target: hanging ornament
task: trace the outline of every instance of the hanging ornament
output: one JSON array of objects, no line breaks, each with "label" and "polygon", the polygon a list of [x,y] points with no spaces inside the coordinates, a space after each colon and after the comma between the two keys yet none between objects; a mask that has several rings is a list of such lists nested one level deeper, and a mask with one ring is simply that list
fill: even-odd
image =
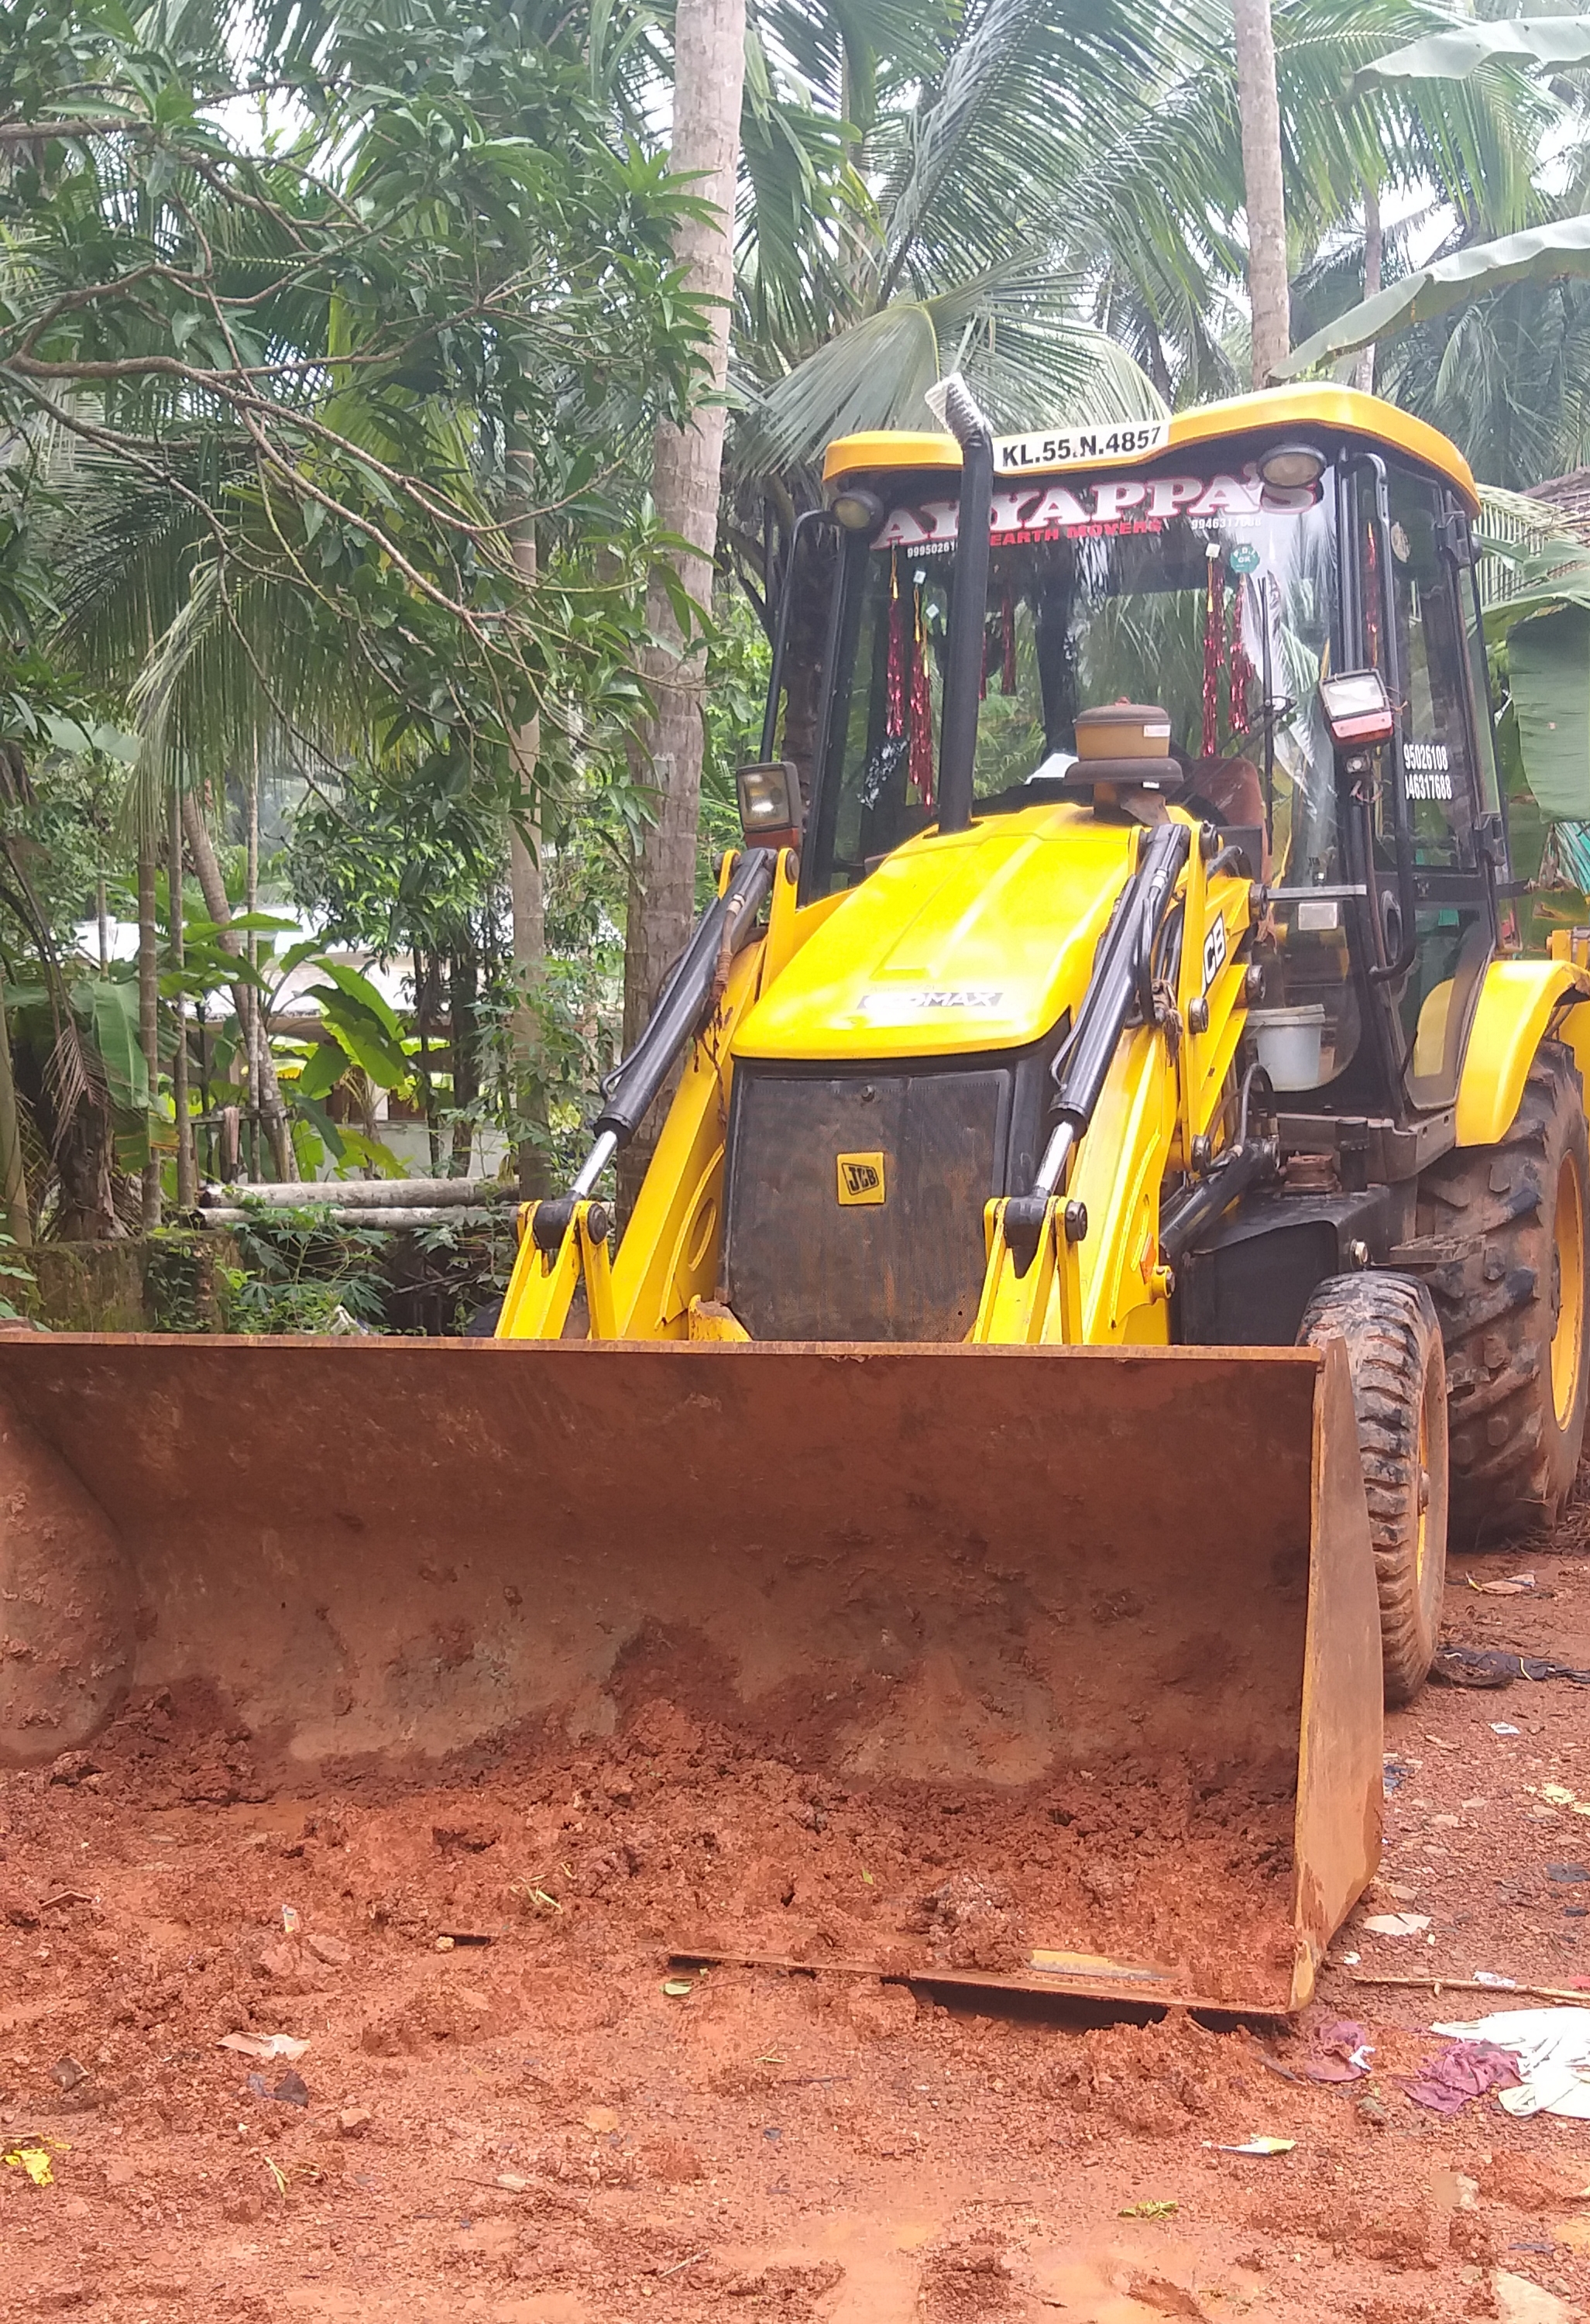
[{"label": "hanging ornament", "polygon": [[933,810],[934,762],[931,691],[928,664],[929,647],[924,614],[924,591],[919,586],[914,591],[909,715],[908,774],[925,810]]},{"label": "hanging ornament", "polygon": [[907,645],[905,608],[900,591],[898,549],[891,551],[890,597],[887,636],[886,720],[886,736],[892,740],[902,738],[906,732],[906,670]]},{"label": "hanging ornament", "polygon": [[1233,735],[1246,735],[1250,730],[1250,692],[1257,675],[1245,645],[1244,620],[1247,599],[1244,582],[1239,578],[1235,585],[1231,607],[1229,659],[1230,725]]},{"label": "hanging ornament", "polygon": [[1208,545],[1203,673],[1201,753],[1206,759],[1218,755],[1219,690],[1225,645],[1224,594],[1224,572],[1218,543]]},{"label": "hanging ornament", "polygon": [[1016,617],[1016,604],[1014,593],[1007,589],[1004,594],[1001,611],[1002,658],[1001,689],[1006,696],[1014,696],[1017,689]]}]

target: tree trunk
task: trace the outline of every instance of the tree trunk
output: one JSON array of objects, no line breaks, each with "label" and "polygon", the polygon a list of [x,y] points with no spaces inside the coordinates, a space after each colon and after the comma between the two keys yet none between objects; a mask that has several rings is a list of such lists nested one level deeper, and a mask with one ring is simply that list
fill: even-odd
[{"label": "tree trunk", "polygon": [[145,1062],[149,1088],[149,1143],[142,1179],[142,1223],[145,1232],[160,1226],[161,1204],[161,1172],[153,1130],[159,1076],[157,927],[156,923],[156,864],[153,846],[146,840],[140,840],[137,857],[139,1017],[141,1046]]},{"label": "tree trunk", "polygon": [[[258,989],[252,982],[247,985],[248,1012],[244,1026],[250,1116],[249,1162],[251,1178],[259,1179],[259,1139],[263,1117],[262,1052],[269,1047],[269,1029],[262,1025]],[[245,842],[244,917],[252,920],[258,909],[259,810],[259,746],[257,733],[253,740],[245,798]],[[246,936],[244,954],[253,974],[258,974],[258,934],[251,927]]]},{"label": "tree trunk", "polygon": [[10,1033],[3,1005],[0,1005],[0,1203],[3,1206],[5,1231],[18,1247],[31,1246],[32,1235],[10,1042]]},{"label": "tree trunk", "polygon": [[[195,798],[188,793],[182,799],[182,825],[209,918],[216,924],[220,946],[234,957],[242,956],[242,940],[230,928],[231,913],[216,852]],[[289,1127],[267,1038],[261,1043],[261,1100],[280,1181],[295,1183],[299,1175]],[[240,1028],[246,1028],[250,989],[241,979],[231,987]]]},{"label": "tree trunk", "polygon": [[435,980],[429,956],[417,946],[411,953],[414,974],[416,1029],[418,1042],[417,1063],[422,1093],[430,1176],[440,1176],[440,1145],[437,1117],[436,1097],[429,1055],[428,1034]]},{"label": "tree trunk", "polygon": [[[653,788],[656,821],[647,828],[631,879],[626,934],[624,1034],[626,1047],[639,1036],[666,972],[686,944],[694,920],[703,732],[703,670],[698,650],[686,652],[665,589],[651,591],[649,623],[659,642],[642,656],[642,670],[654,705],[634,759],[639,779]],[[689,290],[709,300],[710,388],[720,394],[725,383],[733,271],[732,227],[745,49],[745,0],[679,0],[675,18],[675,104],[670,169],[689,180],[694,196],[713,207],[706,217],[682,221],[673,245]],[[653,497],[659,526],[690,544],[676,559],[679,579],[697,604],[711,604],[725,410],[721,401],[703,404],[686,428],[659,427],[654,445]],[[632,1200],[655,1139],[656,1111],[625,1156],[621,1189]]]},{"label": "tree trunk", "polygon": [[477,964],[473,945],[452,955],[449,961],[449,1002],[451,1057],[455,1118],[453,1126],[448,1175],[454,1177],[469,1176],[473,1134],[473,1123],[465,1116],[480,1092],[477,1034]]},{"label": "tree trunk", "polygon": [[[176,1031],[172,1069],[172,1087],[177,1144],[176,1167],[178,1208],[180,1213],[191,1212],[197,1202],[193,1125],[189,1114],[189,1087],[186,1001],[179,985],[173,1002]],[[179,788],[173,779],[170,796],[168,856],[171,963],[179,981],[185,962],[183,894],[184,862]]]},{"label": "tree trunk", "polygon": [[[536,781],[539,753],[539,719],[534,715],[515,733],[512,756],[517,795],[509,825],[510,881],[514,1005],[510,1023],[514,1111],[521,1123],[529,1123],[544,1134],[521,1137],[517,1147],[517,1167],[521,1201],[537,1200],[550,1192],[545,1133],[547,1127],[545,1081],[538,1067],[543,1045],[538,1003],[545,988],[545,919],[542,871],[538,856],[539,815]],[[537,547],[533,520],[527,512],[515,523],[513,541],[514,562],[529,592],[537,578]],[[528,470],[518,479],[517,496],[522,503],[530,498]]]},{"label": "tree trunk", "polygon": [[[1366,180],[1364,190],[1365,232],[1364,300],[1367,300],[1378,295],[1383,286],[1383,232],[1377,189]],[[1355,370],[1353,384],[1365,393],[1374,392],[1376,350],[1373,341],[1360,352]]]},{"label": "tree trunk", "polygon": [[1244,169],[1249,260],[1248,277],[1252,327],[1252,376],[1255,388],[1266,387],[1290,351],[1290,316],[1287,239],[1279,108],[1270,0],[1234,0],[1237,90]]}]

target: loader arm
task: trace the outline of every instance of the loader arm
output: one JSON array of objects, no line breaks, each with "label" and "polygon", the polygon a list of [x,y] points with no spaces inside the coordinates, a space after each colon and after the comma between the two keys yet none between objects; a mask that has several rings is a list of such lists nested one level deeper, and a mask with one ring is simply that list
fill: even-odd
[{"label": "loader arm", "polygon": [[[496,1337],[556,1340],[563,1336],[582,1282],[586,1293],[588,1337],[595,1340],[721,1337],[709,1318],[692,1325],[692,1306],[711,1305],[717,1282],[724,1142],[732,1073],[731,1047],[739,1021],[831,908],[825,903],[796,911],[795,853],[785,849],[724,856],[718,891],[635,1049],[611,1079],[595,1146],[570,1195],[522,1208],[519,1247]],[[599,1172],[638,1126],[681,1053],[686,1061],[617,1259],[609,1261],[609,1209],[592,1194]],[[754,935],[755,908],[764,894],[769,901],[767,930]]]},{"label": "loader arm", "polygon": [[[1172,1158],[1189,1169],[1196,1154],[1206,1168],[1222,1154],[1221,1109],[1245,1016],[1245,940],[1251,924],[1251,881],[1209,851],[1212,836],[1178,817],[1159,835],[1165,853],[1185,853],[1174,882],[1157,905],[1143,883],[1152,879],[1151,848],[1145,844],[1099,947],[1073,1041],[1057,1064],[1060,1163],[1052,1167],[1053,1143],[1031,1194],[990,1202],[986,1224],[988,1267],[971,1340],[983,1344],[1165,1344],[1169,1339],[1169,1302],[1175,1280],[1160,1250],[1162,1187]],[[1082,1056],[1079,1076],[1068,1063],[1090,1040],[1094,1070]]]}]

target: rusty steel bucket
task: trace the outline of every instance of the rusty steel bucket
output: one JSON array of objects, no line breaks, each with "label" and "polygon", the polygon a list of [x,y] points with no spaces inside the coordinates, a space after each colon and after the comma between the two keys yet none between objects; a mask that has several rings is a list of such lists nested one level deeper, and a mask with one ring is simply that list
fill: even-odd
[{"label": "rusty steel bucket", "polygon": [[[1308,1998],[1323,1949],[1376,1868],[1383,1774],[1376,1589],[1343,1351],[1114,1350],[7,1335],[0,1342],[0,1765],[37,1763],[92,1740],[130,1691],[203,1682],[290,1775],[377,1754],[422,1763],[492,1735],[524,1749],[616,1742],[646,1703],[664,1697],[767,1756],[841,1783],[908,1834],[931,1805],[954,1797],[981,1836],[982,1872],[1028,1883],[1022,1956],[989,1967],[905,1942],[869,1957],[887,1971],[1056,1991],[1288,2011]],[[751,1927],[718,1932],[714,1949],[749,1959],[771,1949]]]}]

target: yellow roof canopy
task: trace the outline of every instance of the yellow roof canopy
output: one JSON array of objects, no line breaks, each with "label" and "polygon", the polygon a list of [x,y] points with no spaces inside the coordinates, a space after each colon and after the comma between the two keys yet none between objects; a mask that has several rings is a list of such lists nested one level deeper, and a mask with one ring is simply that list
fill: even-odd
[{"label": "yellow roof canopy", "polygon": [[[1043,473],[1047,468],[1117,468],[1137,466],[1173,451],[1262,429],[1292,429],[1350,435],[1414,458],[1447,477],[1475,512],[1479,505],[1472,471],[1462,455],[1445,435],[1394,405],[1351,388],[1315,383],[1280,387],[1172,414],[1165,437],[1144,451],[1084,459],[1024,462],[1022,475]],[[823,466],[824,484],[881,471],[931,468],[959,469],[961,456],[958,441],[945,433],[880,429],[838,438],[828,447]]]}]

